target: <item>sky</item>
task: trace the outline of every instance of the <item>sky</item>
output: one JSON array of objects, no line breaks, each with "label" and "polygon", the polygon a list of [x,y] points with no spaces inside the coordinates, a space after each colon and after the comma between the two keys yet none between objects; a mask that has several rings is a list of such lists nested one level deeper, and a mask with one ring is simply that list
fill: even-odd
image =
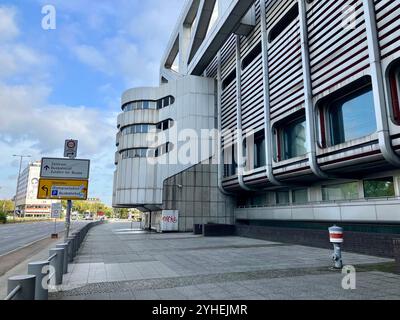
[{"label": "sky", "polygon": [[[0,199],[11,199],[15,193],[19,161],[13,154],[33,155],[31,160],[39,160],[43,157],[63,157],[64,140],[73,138],[79,140],[78,158],[92,159],[89,197],[97,197],[107,204],[111,205],[114,165],[117,116],[121,111],[120,102],[122,92],[129,88],[141,86],[157,86],[160,61],[179,14],[184,4],[183,0],[0,0]],[[42,29],[42,21],[46,15],[41,13],[44,5],[53,5],[56,10],[56,30],[46,30]],[[24,160],[24,168],[29,160]]]}]

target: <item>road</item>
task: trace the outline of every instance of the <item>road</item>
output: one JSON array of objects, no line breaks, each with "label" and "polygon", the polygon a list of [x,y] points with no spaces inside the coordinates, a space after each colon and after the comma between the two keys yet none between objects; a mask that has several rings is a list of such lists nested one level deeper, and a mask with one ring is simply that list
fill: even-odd
[{"label": "road", "polygon": [[[54,231],[55,222],[37,222],[35,223],[30,223],[12,224],[0,225],[0,256],[25,246],[33,242],[41,239],[51,235]],[[64,230],[65,222],[57,222],[57,232],[60,232]],[[72,221],[71,223],[72,229],[78,226],[87,223],[82,221]]]}]

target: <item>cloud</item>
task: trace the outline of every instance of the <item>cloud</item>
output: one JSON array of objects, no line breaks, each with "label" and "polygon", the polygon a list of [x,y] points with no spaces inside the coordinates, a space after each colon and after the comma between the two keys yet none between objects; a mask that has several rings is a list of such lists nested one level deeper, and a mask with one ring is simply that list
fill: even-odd
[{"label": "cloud", "polygon": [[[41,54],[35,50],[19,43],[10,43],[8,44],[0,45],[0,80],[8,78],[27,75],[31,78],[33,77],[37,80],[40,78],[45,78],[46,74],[42,72],[52,59],[45,54]],[[23,81],[27,81],[26,77]]]},{"label": "cloud", "polygon": [[[99,1],[94,6],[92,0],[53,0],[52,4],[57,8],[57,30],[45,33],[32,32],[19,29],[18,17],[33,13],[22,4],[18,9],[14,6],[0,6],[0,145],[3,159],[0,163],[0,197],[11,197],[15,191],[15,176],[18,169],[18,162],[11,156],[16,153],[32,154],[34,161],[44,156],[62,156],[64,139],[75,138],[79,140],[79,156],[92,159],[90,194],[102,198],[105,202],[111,203],[115,151],[116,117],[120,110],[120,95],[126,87],[157,85],[160,61],[177,18],[184,4],[184,0],[153,0],[143,1],[139,0]],[[86,81],[101,80],[93,83],[97,89],[87,93],[88,101],[95,95],[103,105],[79,105],[80,101],[66,104],[61,100],[65,93],[53,93],[58,90],[57,80],[68,81],[68,86],[79,81],[76,77],[83,65],[89,66]],[[35,0],[40,13],[40,5],[48,4],[47,0]],[[58,69],[63,58],[66,64]],[[71,73],[64,72],[64,68],[71,68]],[[28,18],[24,25],[31,26]],[[71,56],[77,63],[71,64]],[[79,92],[79,86],[71,86]],[[37,40],[31,34],[38,35]],[[65,79],[65,74],[72,77]],[[83,96],[81,92],[76,96]]]},{"label": "cloud", "polygon": [[0,105],[2,106],[0,110],[0,141],[11,143],[27,140],[31,141],[33,146],[42,153],[50,153],[61,147],[64,140],[70,138],[80,138],[82,149],[87,154],[95,154],[101,150],[104,144],[109,144],[115,134],[114,129],[107,120],[107,114],[105,114],[98,109],[84,106],[73,107],[62,105],[50,105],[46,102],[51,91],[49,87],[31,85],[21,86],[13,86],[0,84]]},{"label": "cloud", "polygon": [[0,80],[23,80],[23,82],[32,81],[42,81],[48,76],[45,70],[49,65],[53,64],[55,60],[47,54],[34,49],[31,47],[23,43],[19,37],[20,33],[16,20],[18,13],[17,9],[14,7],[8,7],[0,6]]},{"label": "cloud", "polygon": [[94,69],[110,75],[112,74],[112,70],[109,65],[105,56],[102,55],[95,47],[87,45],[80,45],[73,47],[72,51],[75,52],[74,53],[82,63],[86,64]]},{"label": "cloud", "polygon": [[32,154],[34,160],[38,160],[44,156],[62,157],[64,140],[70,138],[79,139],[79,157],[90,158],[92,162],[92,174],[94,181],[92,185],[93,195],[101,196],[109,204],[112,190],[112,183],[107,183],[113,179],[113,159],[115,151],[115,127],[114,122],[115,114],[103,112],[96,108],[83,106],[74,107],[62,105],[50,105],[46,102],[51,91],[48,87],[28,85],[24,86],[13,86],[0,84],[0,144],[2,151],[3,163],[0,167],[2,181],[0,185],[12,185],[13,179],[9,177],[15,165],[11,154],[17,153]]},{"label": "cloud", "polygon": [[[161,1],[157,0],[142,1],[134,0],[120,0],[116,3],[112,2],[102,2],[100,7],[88,5],[86,0],[81,3],[74,1],[54,1],[58,13],[67,17],[71,15],[80,16],[73,23],[66,26],[61,25],[64,40],[75,57],[82,63],[97,71],[113,77],[121,77],[124,81],[125,86],[144,86],[157,85],[160,61],[176,21],[177,17],[182,9],[184,1],[180,0]],[[94,27],[96,28],[92,33],[90,29]]]},{"label": "cloud", "polygon": [[12,40],[18,36],[20,32],[16,24],[15,20],[16,16],[16,12],[15,8],[11,7],[1,6],[0,4],[0,42],[2,42]]}]

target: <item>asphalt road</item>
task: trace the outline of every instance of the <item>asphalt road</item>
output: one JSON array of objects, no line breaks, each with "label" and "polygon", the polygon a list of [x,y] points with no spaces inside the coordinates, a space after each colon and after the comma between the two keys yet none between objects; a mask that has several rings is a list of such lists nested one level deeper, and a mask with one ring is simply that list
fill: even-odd
[{"label": "asphalt road", "polygon": [[[51,235],[54,231],[55,222],[37,222],[35,223],[30,223],[12,224],[0,225],[0,256],[25,246],[33,242],[44,238]],[[65,224],[64,222],[57,222],[57,232],[60,232],[64,230]],[[71,227],[73,228],[86,223],[82,221],[71,221]]]}]

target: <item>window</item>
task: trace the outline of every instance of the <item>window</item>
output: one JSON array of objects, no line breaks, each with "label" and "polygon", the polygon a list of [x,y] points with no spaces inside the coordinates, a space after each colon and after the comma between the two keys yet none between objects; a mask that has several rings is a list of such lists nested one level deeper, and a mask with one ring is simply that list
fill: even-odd
[{"label": "window", "polygon": [[359,192],[358,188],[359,186],[358,182],[353,182],[351,183],[346,183],[334,185],[324,186],[322,186],[322,195],[323,201],[327,201],[344,200],[358,199],[359,197]]},{"label": "window", "polygon": [[163,131],[167,130],[173,126],[173,120],[169,119],[166,120],[161,122],[157,124],[157,130],[162,131]]},{"label": "window", "polygon": [[233,70],[232,70],[228,76],[223,80],[222,85],[222,90],[225,90],[234,80],[235,82],[236,76],[236,69],[235,69]]},{"label": "window", "polygon": [[228,177],[236,175],[237,171],[237,167],[235,151],[237,149],[232,145],[223,150],[224,167],[224,177]]},{"label": "window", "polygon": [[155,157],[158,157],[168,153],[173,150],[173,144],[169,142],[159,147],[155,150]]},{"label": "window", "polygon": [[275,150],[277,157],[278,161],[286,160],[300,156],[304,156],[307,152],[306,139],[306,121],[304,116],[283,124],[282,124],[277,128],[276,133],[277,136],[276,139],[277,148]]},{"label": "window", "polygon": [[170,105],[170,101],[169,97],[165,98],[163,100],[163,107],[166,107]]},{"label": "window", "polygon": [[152,149],[146,148],[135,148],[131,149],[125,150],[121,152],[122,158],[122,159],[135,158],[144,158],[148,157],[148,152]]},{"label": "window", "polygon": [[389,197],[394,197],[395,193],[393,177],[385,177],[387,178],[372,179],[366,180],[363,182],[364,190],[364,194],[365,198]]},{"label": "window", "polygon": [[246,69],[262,52],[262,46],[260,41],[252,50],[251,50],[243,60],[242,63],[242,70]]},{"label": "window", "polygon": [[280,191],[276,192],[276,203],[279,205],[285,205],[290,204],[289,193],[288,191]]},{"label": "window", "polygon": [[374,103],[372,88],[369,78],[363,78],[363,79],[333,95],[328,97],[325,101],[327,101],[320,111],[320,121],[321,143],[322,147],[333,146],[366,136],[376,132],[376,123]]},{"label": "window", "polygon": [[158,109],[164,108],[169,106],[173,104],[174,104],[175,100],[174,97],[170,96],[166,97],[158,101],[157,106]]},{"label": "window", "polygon": [[265,136],[264,131],[261,131],[255,134],[254,143],[254,168],[260,168],[265,166],[266,164],[265,142]]},{"label": "window", "polygon": [[298,190],[293,190],[292,193],[292,202],[295,204],[304,204],[308,203],[308,190],[306,189],[300,189]]},{"label": "window", "polygon": [[250,201],[252,206],[266,206],[267,204],[267,198],[265,194],[258,194],[260,195],[255,195],[251,197],[250,196]]},{"label": "window", "polygon": [[394,123],[400,125],[400,104],[399,100],[400,90],[400,70],[399,63],[396,63],[396,65],[390,69],[389,76],[390,93],[392,109],[392,116]]},{"label": "window", "polygon": [[147,124],[136,124],[134,125],[128,126],[122,129],[122,134],[124,135],[140,133],[148,133],[154,130],[156,126],[155,125]]},{"label": "window", "polygon": [[162,99],[155,101],[148,100],[142,101],[136,101],[127,103],[122,106],[122,111],[127,112],[135,110],[150,110],[161,109],[164,107],[166,107],[175,103],[175,98],[171,96],[169,96]]},{"label": "window", "polygon": [[299,16],[299,8],[297,2],[275,25],[271,30],[269,33],[269,42],[273,42],[276,38],[278,38],[280,34],[282,34],[285,29]]}]

